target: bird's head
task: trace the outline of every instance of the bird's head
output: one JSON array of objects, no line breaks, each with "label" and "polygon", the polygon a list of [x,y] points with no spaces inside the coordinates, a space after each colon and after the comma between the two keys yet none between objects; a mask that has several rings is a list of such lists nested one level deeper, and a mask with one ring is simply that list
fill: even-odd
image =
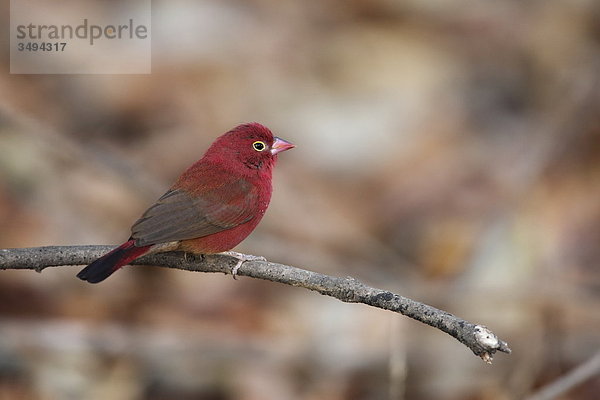
[{"label": "bird's head", "polygon": [[221,162],[232,163],[243,165],[252,170],[258,170],[271,169],[277,158],[277,154],[296,146],[282,139],[273,136],[272,132],[266,127],[258,123],[249,123],[240,125],[219,137],[207,151],[206,156],[217,159]]}]

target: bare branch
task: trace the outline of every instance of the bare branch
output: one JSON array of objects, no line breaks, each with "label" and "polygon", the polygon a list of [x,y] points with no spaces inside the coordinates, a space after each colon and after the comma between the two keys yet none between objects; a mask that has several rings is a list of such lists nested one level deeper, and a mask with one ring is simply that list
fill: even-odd
[{"label": "bare branch", "polygon": [[567,392],[578,385],[600,374],[600,350],[595,355],[576,368],[562,376],[555,381],[540,389],[539,391],[527,398],[527,400],[550,400],[555,399]]},{"label": "bare branch", "polygon": [[[487,328],[461,319],[447,312],[385,290],[370,287],[351,277],[335,277],[281,264],[264,261],[248,261],[243,264],[237,274],[241,276],[246,276],[304,288],[351,303],[361,303],[402,314],[448,333],[469,348],[486,362],[490,364],[495,351],[510,353],[508,345]],[[90,245],[92,246],[57,246],[11,249],[0,249],[0,269],[31,269],[40,272],[47,267],[70,265],[86,265],[111,250],[111,246]],[[231,273],[232,268],[236,265],[237,259],[230,256],[220,255],[195,256],[178,252],[156,254],[143,257],[132,263],[138,265],[153,265],[190,271]]]}]

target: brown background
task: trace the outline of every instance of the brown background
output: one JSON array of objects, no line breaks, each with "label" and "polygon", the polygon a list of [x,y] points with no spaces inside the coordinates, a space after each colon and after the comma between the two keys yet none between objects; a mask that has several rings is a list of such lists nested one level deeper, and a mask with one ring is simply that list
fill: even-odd
[{"label": "brown background", "polygon": [[[128,238],[130,224],[168,187],[177,175],[200,156],[215,137],[241,122],[259,121],[298,146],[280,157],[271,207],[258,229],[237,249],[279,262],[336,275],[351,275],[367,283],[420,300],[489,327],[512,345],[513,355],[498,354],[490,367],[446,334],[402,317],[360,305],[345,304],[304,290],[254,280],[146,267],[128,267],[95,287],[75,279],[78,267],[0,272],[0,399],[418,399],[520,399],[591,358],[600,346],[600,4],[595,1],[520,1],[486,2],[232,0],[228,1],[155,1],[153,5],[153,74],[146,76],[8,75],[8,38],[4,38],[0,79],[0,247],[82,244],[116,244]],[[596,376],[560,399],[595,399],[600,391],[600,383]],[[100,2],[90,13],[105,11],[110,2]],[[0,19],[8,27],[8,1]]]}]

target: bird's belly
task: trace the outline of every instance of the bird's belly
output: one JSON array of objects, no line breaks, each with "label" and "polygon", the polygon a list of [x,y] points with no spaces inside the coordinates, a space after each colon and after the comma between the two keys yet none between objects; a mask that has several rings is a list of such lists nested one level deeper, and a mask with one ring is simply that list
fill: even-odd
[{"label": "bird's belly", "polygon": [[218,253],[230,250],[246,238],[255,228],[258,223],[260,218],[254,218],[254,219],[244,224],[239,225],[236,227],[213,234],[203,237],[181,241],[179,247],[180,250],[193,253],[202,254],[209,254]]}]

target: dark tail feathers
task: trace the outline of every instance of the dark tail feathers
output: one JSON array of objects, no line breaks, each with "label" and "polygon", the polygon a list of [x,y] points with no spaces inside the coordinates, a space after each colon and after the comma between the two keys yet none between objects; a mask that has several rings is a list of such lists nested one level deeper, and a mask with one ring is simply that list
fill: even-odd
[{"label": "dark tail feathers", "polygon": [[129,240],[129,241],[94,261],[79,272],[76,276],[79,278],[90,283],[97,283],[104,280],[121,267],[125,265],[147,253],[151,246],[136,247],[134,240]]}]

